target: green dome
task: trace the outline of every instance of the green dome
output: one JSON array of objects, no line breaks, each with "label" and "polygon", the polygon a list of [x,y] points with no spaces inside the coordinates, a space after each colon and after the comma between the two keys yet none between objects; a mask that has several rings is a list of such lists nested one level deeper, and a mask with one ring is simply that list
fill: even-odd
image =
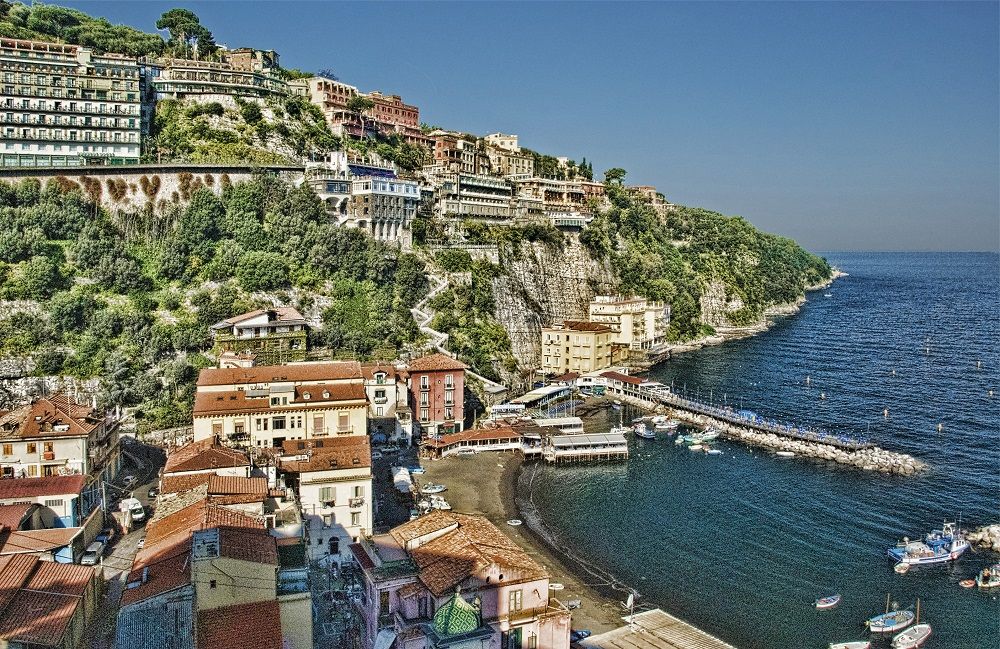
[{"label": "green dome", "polygon": [[466,601],[456,592],[449,600],[438,609],[433,618],[433,626],[437,634],[442,637],[462,634],[474,631],[480,627],[479,608]]}]

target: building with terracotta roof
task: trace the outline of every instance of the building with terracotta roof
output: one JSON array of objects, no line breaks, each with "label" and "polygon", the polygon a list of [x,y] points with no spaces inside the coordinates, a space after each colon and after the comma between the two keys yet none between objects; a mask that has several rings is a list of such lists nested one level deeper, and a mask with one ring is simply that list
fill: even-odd
[{"label": "building with terracotta roof", "polygon": [[232,317],[214,324],[211,328],[217,353],[231,352],[239,354],[249,352],[254,354],[255,362],[265,365],[275,365],[288,362],[305,360],[308,340],[308,324],[299,311],[291,307],[276,307],[268,309],[261,309]]},{"label": "building with terracotta roof", "polygon": [[331,559],[339,563],[350,559],[349,545],[358,541],[362,536],[371,534],[373,526],[371,449],[368,437],[350,436],[341,438],[289,441],[285,441],[279,467],[285,475],[286,484],[297,492],[309,543],[306,547],[311,560]]},{"label": "building with terracotta roof", "polygon": [[411,401],[420,431],[425,438],[464,430],[464,394],[466,365],[444,354],[435,353],[411,360],[407,369],[409,373]]},{"label": "building with terracotta roof", "polygon": [[198,612],[197,621],[197,647],[238,647],[242,649],[284,649],[280,611],[280,607],[277,601],[269,601],[232,605]]},{"label": "building with terracotta roof", "polygon": [[89,405],[78,403],[67,395],[59,393],[47,398],[39,398],[27,404],[0,415],[0,478],[29,478],[76,475],[89,476],[86,489],[81,501],[81,509],[84,516],[100,502],[100,481],[111,482],[120,469],[121,461],[118,440],[118,422]]},{"label": "building with terracotta roof", "polygon": [[546,374],[563,374],[568,372],[587,373],[610,367],[613,361],[612,350],[612,329],[606,324],[567,320],[559,324],[542,328],[541,355],[541,371]]},{"label": "building with terracotta roof", "polygon": [[220,445],[214,436],[197,441],[191,442],[170,452],[167,457],[162,476],[183,476],[200,474],[205,475],[217,474],[248,477],[250,473],[250,460],[245,452]]},{"label": "building with terracotta roof", "polygon": [[364,539],[350,547],[364,575],[365,596],[357,605],[364,621],[362,646],[369,649],[403,636],[405,649],[458,645],[472,639],[476,646],[529,647],[564,649],[569,647],[570,613],[559,601],[549,597],[549,576],[543,568],[484,517],[436,511],[394,528],[387,534]]},{"label": "building with terracotta roof", "polygon": [[81,645],[86,627],[90,622],[99,602],[102,583],[99,568],[46,561],[27,555],[0,556],[0,647],[41,649],[46,648],[73,649]]},{"label": "building with terracotta roof", "polygon": [[40,478],[23,478],[7,480],[0,480],[0,505],[7,505],[27,503],[35,503],[43,508],[41,515],[43,527],[73,527],[81,525],[85,515],[82,502],[82,494],[88,481],[85,475],[69,475]]},{"label": "building with terracotta roof", "polygon": [[636,350],[643,350],[658,346],[665,342],[670,319],[670,307],[662,303],[651,301],[641,297],[629,297],[600,295],[594,297],[589,306],[589,321],[609,326],[612,330],[612,343]]},{"label": "building with terracotta roof", "polygon": [[193,414],[193,434],[196,441],[214,437],[236,445],[263,448],[280,448],[283,441],[367,434],[367,405],[364,380],[359,362],[345,362],[293,363],[289,365],[203,369],[199,376]]}]

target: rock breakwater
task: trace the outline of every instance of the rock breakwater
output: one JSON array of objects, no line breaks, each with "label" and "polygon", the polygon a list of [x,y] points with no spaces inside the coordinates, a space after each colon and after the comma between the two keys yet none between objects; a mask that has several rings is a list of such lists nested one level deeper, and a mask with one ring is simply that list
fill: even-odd
[{"label": "rock breakwater", "polygon": [[995,552],[1000,552],[1000,524],[994,524],[981,527],[974,531],[969,533],[966,537],[968,541],[978,548],[991,550]]}]

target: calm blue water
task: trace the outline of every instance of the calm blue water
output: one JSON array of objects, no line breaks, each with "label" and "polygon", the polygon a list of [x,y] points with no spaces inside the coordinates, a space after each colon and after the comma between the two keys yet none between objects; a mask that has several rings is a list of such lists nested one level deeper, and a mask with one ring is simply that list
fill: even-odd
[{"label": "calm blue water", "polygon": [[[650,372],[655,378],[696,395],[753,409],[761,413],[844,432],[866,432],[880,445],[925,459],[934,467],[924,476],[905,478],[860,473],[799,460],[781,460],[735,444],[719,444],[726,454],[718,458],[691,453],[665,440],[632,442],[634,454],[626,465],[537,467],[532,478],[533,499],[552,533],[590,562],[608,567],[616,577],[641,591],[643,603],[660,606],[740,647],[826,647],[828,642],[864,639],[863,620],[884,609],[887,592],[903,607],[921,598],[922,620],[933,624],[932,649],[1000,648],[1000,597],[958,587],[958,582],[999,557],[990,553],[967,554],[952,567],[916,569],[901,577],[892,571],[884,549],[904,535],[915,536],[960,514],[966,527],[1000,520],[1000,258],[995,254],[835,253],[827,259],[851,275],[835,282],[830,299],[814,292],[798,315],[783,319],[764,335],[680,356]],[[834,611],[818,612],[810,606],[814,597],[840,591],[844,602]]]}]

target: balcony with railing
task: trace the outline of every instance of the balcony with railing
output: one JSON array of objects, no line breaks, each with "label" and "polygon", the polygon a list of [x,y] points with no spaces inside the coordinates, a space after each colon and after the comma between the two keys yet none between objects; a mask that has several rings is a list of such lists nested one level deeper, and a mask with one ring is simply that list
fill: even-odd
[{"label": "balcony with railing", "polygon": [[353,497],[348,500],[348,506],[351,508],[359,508],[363,506],[365,502],[365,497]]}]

